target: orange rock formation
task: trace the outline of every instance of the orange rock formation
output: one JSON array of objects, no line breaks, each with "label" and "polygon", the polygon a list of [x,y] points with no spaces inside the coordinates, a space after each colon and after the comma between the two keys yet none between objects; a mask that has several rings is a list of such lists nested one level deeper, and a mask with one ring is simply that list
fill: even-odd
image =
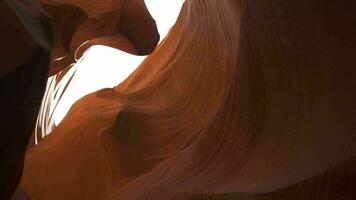
[{"label": "orange rock formation", "polygon": [[143,0],[131,0],[127,1],[121,0],[93,0],[89,1],[85,0],[40,0],[44,7],[51,17],[51,21],[54,35],[54,45],[52,51],[52,58],[50,75],[54,75],[80,58],[85,51],[91,46],[97,44],[105,45],[120,49],[133,54],[144,55],[152,52],[159,40],[159,36],[155,22],[148,12]]},{"label": "orange rock formation", "polygon": [[[53,80],[59,82],[67,71],[63,69],[75,61],[90,46],[96,44],[105,44],[135,54],[145,55],[151,52],[157,44],[159,37],[155,23],[146,8],[143,0],[136,0],[124,1],[120,0],[110,1],[64,1],[50,0],[42,1],[44,10],[37,0],[5,0],[0,3],[0,11],[1,45],[0,49],[2,62],[0,70],[0,87],[1,101],[0,128],[1,132],[0,139],[0,199],[9,199],[18,182],[21,177],[24,153],[36,121],[37,114],[46,88],[47,77],[58,72],[62,73]],[[47,89],[46,96],[54,94]],[[48,57],[51,52],[51,59]]]},{"label": "orange rock formation", "polygon": [[81,99],[72,107],[68,115],[54,132],[27,153],[21,187],[30,199],[83,199],[168,200],[238,199],[247,200],[335,200],[356,198],[355,140],[356,62],[354,58],[356,43],[356,20],[354,16],[356,3],[349,0],[343,2],[310,0],[291,1],[285,0],[258,1],[254,0],[187,0],[175,25],[167,37],[128,79],[113,89],[100,90]]}]

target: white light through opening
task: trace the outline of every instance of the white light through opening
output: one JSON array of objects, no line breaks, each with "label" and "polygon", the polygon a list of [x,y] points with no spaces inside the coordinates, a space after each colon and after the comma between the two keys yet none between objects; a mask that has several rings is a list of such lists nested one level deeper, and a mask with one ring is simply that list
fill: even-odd
[{"label": "white light through opening", "polygon": [[[111,88],[117,85],[126,79],[139,65],[146,56],[135,56],[113,48],[98,45],[90,48],[85,55],[76,65],[77,71],[58,105],[58,106],[54,114],[54,121],[57,126],[65,116],[72,105],[82,97],[88,94],[104,88]],[[184,0],[144,0],[152,16],[155,20],[159,31],[161,40],[165,37],[175,22],[181,9]]]}]

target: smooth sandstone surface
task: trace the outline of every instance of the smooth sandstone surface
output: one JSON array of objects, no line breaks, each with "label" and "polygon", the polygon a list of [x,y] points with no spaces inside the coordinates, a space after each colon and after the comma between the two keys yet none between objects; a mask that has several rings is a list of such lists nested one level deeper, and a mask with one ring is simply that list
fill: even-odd
[{"label": "smooth sandstone surface", "polygon": [[214,199],[271,200],[299,199],[306,200],[351,200],[356,198],[355,139],[356,61],[354,57],[356,45],[356,20],[354,16],[356,3],[352,1],[337,2],[333,1],[243,0],[187,0],[175,25],[167,37],[126,81],[114,88],[101,90],[86,96],[77,102],[60,125],[38,145],[29,150],[26,156],[24,172],[20,187],[32,199],[59,199],[192,200]]}]

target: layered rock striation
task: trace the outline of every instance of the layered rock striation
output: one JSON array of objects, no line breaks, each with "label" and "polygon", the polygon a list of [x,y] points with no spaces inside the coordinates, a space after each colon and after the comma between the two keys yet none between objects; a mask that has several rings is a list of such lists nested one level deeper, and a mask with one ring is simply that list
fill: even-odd
[{"label": "layered rock striation", "polygon": [[355,140],[356,61],[353,57],[356,45],[356,19],[353,15],[356,8],[356,3],[349,1],[342,2],[309,0],[292,1],[282,0],[259,1],[255,0],[187,0],[175,25],[165,39],[129,78],[115,88],[101,90],[84,97],[73,106],[68,115],[56,129],[39,144],[27,152],[23,177],[20,186],[30,199],[58,199],[196,200],[208,199],[279,200],[291,199],[316,200],[356,199],[355,164],[356,149]]}]

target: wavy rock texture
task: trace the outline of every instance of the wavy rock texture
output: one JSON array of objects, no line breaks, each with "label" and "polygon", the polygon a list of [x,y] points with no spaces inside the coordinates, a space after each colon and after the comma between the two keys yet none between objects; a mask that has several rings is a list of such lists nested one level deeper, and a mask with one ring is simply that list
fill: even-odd
[{"label": "wavy rock texture", "polygon": [[187,0],[176,24],[164,41],[125,82],[113,89],[105,89],[86,96],[75,104],[66,118],[42,143],[28,152],[21,187],[31,199],[140,199],[144,200],[227,199],[261,200],[298,199],[316,200],[325,199],[356,199],[354,160],[356,153],[355,126],[356,74],[354,57],[356,42],[356,20],[354,16],[356,3],[352,1],[337,2],[333,1],[241,0]]}]

